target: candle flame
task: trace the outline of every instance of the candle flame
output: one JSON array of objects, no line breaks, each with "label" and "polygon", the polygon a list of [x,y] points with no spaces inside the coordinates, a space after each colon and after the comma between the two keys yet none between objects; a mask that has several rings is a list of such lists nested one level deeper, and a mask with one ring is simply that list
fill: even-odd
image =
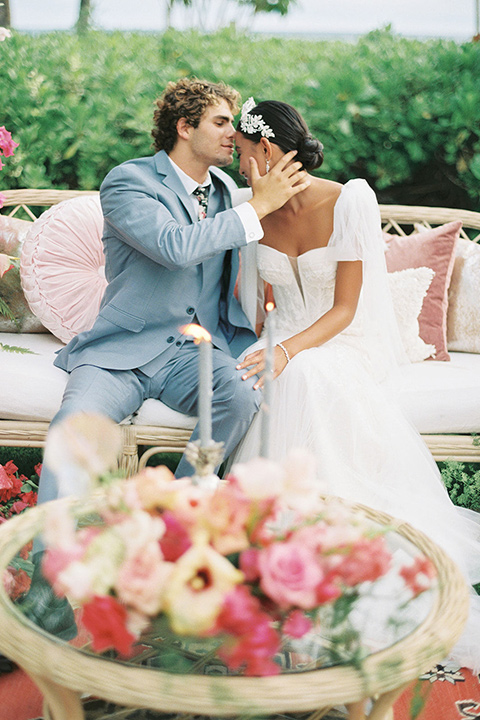
[{"label": "candle flame", "polygon": [[191,323],[180,327],[180,332],[184,335],[188,335],[194,337],[194,343],[198,345],[202,342],[211,342],[211,337],[210,333],[200,325]]},{"label": "candle flame", "polygon": [[266,306],[266,310],[267,312],[271,312],[274,308],[275,306],[273,302],[267,302]]}]

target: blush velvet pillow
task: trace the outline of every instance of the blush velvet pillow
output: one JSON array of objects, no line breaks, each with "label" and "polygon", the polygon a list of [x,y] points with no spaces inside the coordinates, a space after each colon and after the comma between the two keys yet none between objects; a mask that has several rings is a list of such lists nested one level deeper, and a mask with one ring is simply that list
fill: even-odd
[{"label": "blush velvet pillow", "polygon": [[435,275],[425,297],[419,319],[420,336],[424,342],[436,346],[435,360],[446,361],[450,359],[447,349],[447,322],[448,294],[455,258],[455,249],[462,224],[459,220],[444,225],[407,236],[398,236],[385,234],[387,270],[391,272],[412,268],[429,267],[434,271]]},{"label": "blush velvet pillow", "polygon": [[106,285],[104,268],[105,263],[101,238],[103,230],[103,218],[98,195],[78,197],[64,201],[50,208],[35,221],[24,242],[20,268],[23,291],[31,309],[45,327],[63,342],[67,342],[79,332],[90,329],[96,317]]}]

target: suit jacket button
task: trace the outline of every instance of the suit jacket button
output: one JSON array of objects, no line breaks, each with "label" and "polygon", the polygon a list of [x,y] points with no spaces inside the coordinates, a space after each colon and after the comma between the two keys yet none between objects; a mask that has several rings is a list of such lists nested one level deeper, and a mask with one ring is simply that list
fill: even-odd
[{"label": "suit jacket button", "polygon": [[169,336],[167,339],[167,343],[172,343],[174,340],[175,339],[174,336]]},{"label": "suit jacket button", "polygon": [[191,315],[193,314],[195,310],[193,306],[192,308],[191,306],[187,308],[186,312]]}]

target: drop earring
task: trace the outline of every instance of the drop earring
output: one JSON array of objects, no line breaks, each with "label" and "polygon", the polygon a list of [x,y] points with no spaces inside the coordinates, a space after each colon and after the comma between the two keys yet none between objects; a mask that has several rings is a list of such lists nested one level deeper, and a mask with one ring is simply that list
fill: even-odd
[{"label": "drop earring", "polygon": [[266,161],[266,173],[269,173],[270,169],[270,163],[268,159]]}]

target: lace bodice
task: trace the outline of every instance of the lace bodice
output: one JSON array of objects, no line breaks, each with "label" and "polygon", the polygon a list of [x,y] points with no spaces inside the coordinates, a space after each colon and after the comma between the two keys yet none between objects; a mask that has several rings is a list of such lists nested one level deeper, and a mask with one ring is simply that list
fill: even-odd
[{"label": "lace bodice", "polygon": [[[328,259],[327,248],[318,248],[307,251],[297,258],[290,257],[269,246],[259,245],[257,251],[257,263],[260,276],[273,287],[276,306],[276,327],[278,331],[294,334],[308,327],[331,308],[333,303],[337,266],[336,262]],[[362,330],[360,303],[354,322],[344,332],[348,334],[361,334]]]}]

